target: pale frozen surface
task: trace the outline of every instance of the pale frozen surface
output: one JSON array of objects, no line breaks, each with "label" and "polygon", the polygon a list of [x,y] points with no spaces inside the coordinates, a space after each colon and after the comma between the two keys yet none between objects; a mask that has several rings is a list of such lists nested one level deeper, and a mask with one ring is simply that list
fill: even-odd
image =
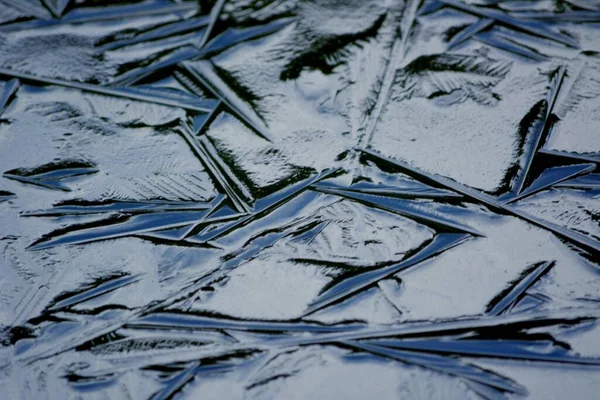
[{"label": "pale frozen surface", "polygon": [[600,64],[600,1],[583,0],[0,0],[0,399],[519,399],[596,399],[600,390]]}]

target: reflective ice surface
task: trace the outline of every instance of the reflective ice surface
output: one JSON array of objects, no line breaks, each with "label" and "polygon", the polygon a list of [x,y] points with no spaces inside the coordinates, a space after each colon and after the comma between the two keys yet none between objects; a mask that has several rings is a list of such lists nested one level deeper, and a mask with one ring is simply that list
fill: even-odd
[{"label": "reflective ice surface", "polygon": [[593,0],[137,0],[0,0],[0,398],[15,399],[180,399],[396,399],[597,398],[600,388],[600,113],[600,2]]}]

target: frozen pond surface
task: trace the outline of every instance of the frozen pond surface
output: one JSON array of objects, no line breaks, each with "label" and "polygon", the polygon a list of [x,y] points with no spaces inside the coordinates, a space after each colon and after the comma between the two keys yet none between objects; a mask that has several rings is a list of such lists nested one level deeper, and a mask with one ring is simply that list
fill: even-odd
[{"label": "frozen pond surface", "polygon": [[249,0],[232,1],[0,0],[0,399],[469,399],[536,398],[597,399],[600,388],[600,6],[599,0]]}]

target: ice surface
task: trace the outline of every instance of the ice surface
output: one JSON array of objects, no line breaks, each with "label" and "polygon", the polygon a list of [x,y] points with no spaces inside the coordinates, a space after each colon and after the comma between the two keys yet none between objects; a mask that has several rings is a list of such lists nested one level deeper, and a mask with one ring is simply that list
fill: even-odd
[{"label": "ice surface", "polygon": [[600,384],[600,174],[600,102],[600,2],[576,0],[348,0],[139,0],[0,0],[0,398],[15,399],[196,399],[397,399],[596,398]]}]

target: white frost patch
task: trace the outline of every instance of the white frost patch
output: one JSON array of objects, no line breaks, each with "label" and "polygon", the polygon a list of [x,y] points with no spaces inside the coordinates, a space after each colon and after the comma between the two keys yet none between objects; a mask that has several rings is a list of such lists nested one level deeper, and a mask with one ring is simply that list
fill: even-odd
[{"label": "white frost patch", "polygon": [[400,102],[391,101],[383,112],[370,144],[373,149],[389,157],[402,160],[426,171],[449,177],[467,185],[486,190],[493,190],[499,186],[512,162],[517,148],[518,127],[521,120],[532,106],[538,101],[544,98],[544,82],[537,73],[528,68],[523,67],[518,69],[521,77],[512,72],[492,90],[501,95],[501,101],[495,106],[484,106],[470,100],[447,107],[439,107],[431,100],[419,98],[408,99]]},{"label": "white frost patch", "polygon": [[577,330],[575,335],[572,335],[567,338],[560,337],[559,340],[564,340],[566,339],[574,352],[581,354],[586,357],[593,357],[597,358],[600,357],[600,326],[596,322],[592,327],[584,328]]},{"label": "white frost patch", "polygon": [[600,123],[600,96],[595,98],[582,100],[575,110],[570,111],[564,115],[558,123],[554,126],[546,147],[552,149],[581,153],[594,152],[600,151],[600,142],[598,130]]},{"label": "white frost patch", "polygon": [[321,322],[327,324],[334,324],[339,322],[360,320],[373,324],[392,324],[401,322],[401,314],[378,288],[372,288],[338,304],[334,305],[309,316],[308,319]]},{"label": "white frost patch", "polygon": [[[203,200],[214,195],[214,187],[200,162],[180,136],[170,132],[158,132],[154,127],[185,118],[185,111],[177,108],[88,94],[75,90],[56,88],[35,89],[26,86],[20,89],[18,100],[2,116],[10,119],[11,124],[0,125],[0,146],[4,151],[0,161],[0,172],[18,168],[32,168],[52,161],[74,159],[86,160],[97,165],[98,173],[77,178],[69,183],[74,192],[66,196],[95,200],[109,198],[147,199],[156,198]],[[26,190],[36,190],[33,185],[20,185]]]},{"label": "white frost patch", "polygon": [[[6,68],[38,76],[83,82],[98,82],[105,83],[113,79],[122,65],[147,59],[168,47],[161,43],[153,48],[154,54],[137,55],[134,51],[121,56],[121,60],[116,58],[114,52],[104,52],[96,45],[99,41],[117,32],[132,30],[142,31],[156,25],[171,22],[176,18],[172,15],[164,16],[146,16],[142,18],[129,18],[110,22],[78,24],[63,24],[35,29],[22,30],[0,34],[0,66]],[[2,15],[6,5],[2,3]],[[5,19],[0,15],[0,20]]]},{"label": "white frost patch", "polygon": [[597,367],[586,368],[582,367],[536,363],[527,364],[522,362],[507,362],[477,359],[473,363],[487,369],[492,370],[519,383],[527,388],[528,392],[527,398],[535,400],[560,399],[596,400],[600,391],[600,374]]},{"label": "white frost patch", "polygon": [[312,240],[308,246],[299,244],[288,244],[298,252],[297,257],[303,257],[316,258],[328,261],[367,265],[390,260],[400,260],[406,252],[418,247],[424,242],[432,238],[434,233],[431,229],[412,220],[385,211],[369,208],[359,203],[345,200],[323,208],[313,215],[315,220],[327,223],[320,233]]},{"label": "white frost patch", "polygon": [[487,237],[475,238],[452,249],[423,264],[398,275],[403,279],[403,286],[395,303],[400,304],[407,310],[405,317],[411,320],[442,318],[451,318],[463,315],[471,315],[483,313],[491,300],[520,276],[521,272],[533,264],[542,261],[556,261],[555,269],[576,270],[586,268],[582,260],[576,256],[552,234],[513,218],[508,218],[501,220],[493,219],[490,226],[477,226]]},{"label": "white frost patch", "polygon": [[598,192],[590,191],[581,191],[557,188],[553,188],[550,190],[544,191],[526,199],[521,200],[517,203],[517,207],[526,212],[543,220],[583,233],[596,238],[600,238],[600,224],[594,220],[594,216],[600,215],[600,202],[598,199]]},{"label": "white frost patch", "polygon": [[343,358],[343,351],[334,349],[320,349],[311,365],[303,368],[290,377],[269,382],[266,388],[257,388],[251,399],[284,399],[288,400],[301,399],[394,399],[475,399],[460,380],[426,370],[387,360],[360,356]]},{"label": "white frost patch", "polygon": [[195,303],[194,307],[243,318],[276,319],[289,319],[301,316],[307,307],[318,294],[324,285],[328,283],[330,279],[320,271],[319,267],[304,265],[300,265],[285,261],[277,261],[264,257],[249,261],[232,272],[223,287],[217,288],[213,297],[203,304]]}]

